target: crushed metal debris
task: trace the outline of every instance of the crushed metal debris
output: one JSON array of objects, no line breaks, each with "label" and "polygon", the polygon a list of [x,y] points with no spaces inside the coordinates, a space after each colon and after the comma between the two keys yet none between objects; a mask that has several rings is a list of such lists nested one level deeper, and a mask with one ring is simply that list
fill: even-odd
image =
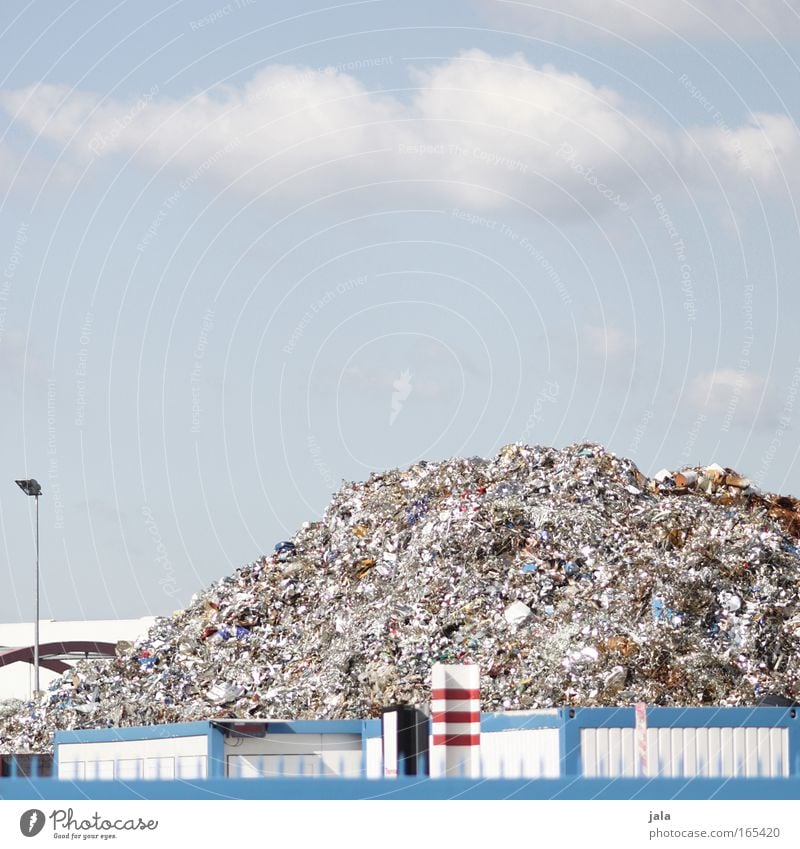
[{"label": "crushed metal debris", "polygon": [[36,701],[0,703],[0,751],[50,750],[54,730],[163,723],[220,717],[346,718],[376,716],[387,703],[421,703],[427,699],[431,667],[435,662],[480,664],[483,710],[630,704],[637,701],[674,706],[753,704],[766,695],[797,696],[799,674],[800,606],[798,602],[800,501],[762,492],[735,471],[717,465],[660,472],[649,480],[630,462],[589,443],[557,449],[512,443],[493,457],[418,463],[407,470],[373,474],[367,482],[343,484],[320,521],[304,524],[295,537],[194,597],[188,608],[158,621],[142,640],[119,644],[116,658],[78,663]]}]

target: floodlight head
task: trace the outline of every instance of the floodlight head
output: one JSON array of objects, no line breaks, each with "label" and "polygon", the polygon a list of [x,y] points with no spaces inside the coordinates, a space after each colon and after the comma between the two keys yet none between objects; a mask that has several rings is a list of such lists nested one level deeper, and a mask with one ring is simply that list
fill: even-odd
[{"label": "floodlight head", "polygon": [[24,493],[29,496],[37,496],[41,495],[42,491],[41,485],[34,479],[30,479],[28,480],[16,480],[17,485],[21,488]]}]

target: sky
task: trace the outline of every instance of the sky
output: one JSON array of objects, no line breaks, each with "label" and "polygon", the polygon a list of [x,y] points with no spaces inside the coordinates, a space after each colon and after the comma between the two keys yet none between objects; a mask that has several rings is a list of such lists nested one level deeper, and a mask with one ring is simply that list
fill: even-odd
[{"label": "sky", "polygon": [[800,348],[797,344],[800,168],[799,0],[494,0],[320,3],[255,0],[52,4],[6,0],[0,9],[0,579],[0,622],[33,618],[35,509],[13,480],[39,479],[42,616],[61,620],[169,615],[206,586],[270,551],[304,522],[318,520],[340,482],[424,460],[493,455],[511,441],[557,446],[590,440],[635,461],[645,473],[715,462],[734,468],[768,491],[800,494]]}]

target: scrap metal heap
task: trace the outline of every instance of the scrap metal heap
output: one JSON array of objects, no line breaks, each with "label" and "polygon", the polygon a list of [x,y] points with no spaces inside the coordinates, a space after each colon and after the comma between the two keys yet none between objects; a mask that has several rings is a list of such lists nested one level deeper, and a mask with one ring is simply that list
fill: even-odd
[{"label": "scrap metal heap", "polygon": [[490,460],[477,458],[419,463],[406,470],[372,475],[367,482],[343,484],[320,521],[304,524],[295,537],[194,597],[188,609],[159,620],[143,640],[119,644],[116,659],[80,663],[33,703],[0,705],[0,748],[7,751],[48,750],[55,729],[151,724],[219,717],[348,718],[375,716],[386,703],[424,703],[434,662],[479,663],[483,711],[569,706],[626,705],[636,701],[675,706],[752,704],[766,694],[796,697],[799,675],[800,504],[796,500],[764,494],[735,472],[715,465],[645,478],[634,464],[590,443],[560,449],[512,444]]}]

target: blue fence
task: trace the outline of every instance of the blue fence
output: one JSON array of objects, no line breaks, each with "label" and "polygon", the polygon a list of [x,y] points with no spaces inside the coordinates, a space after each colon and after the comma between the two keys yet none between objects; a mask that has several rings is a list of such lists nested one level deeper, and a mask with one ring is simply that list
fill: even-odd
[{"label": "blue fence", "polygon": [[277,779],[211,779],[199,781],[101,781],[77,782],[16,777],[0,781],[0,800],[290,800],[680,800],[800,800],[800,779],[597,779],[479,780],[454,778],[438,779],[404,777],[388,780],[345,779],[337,777]]}]

